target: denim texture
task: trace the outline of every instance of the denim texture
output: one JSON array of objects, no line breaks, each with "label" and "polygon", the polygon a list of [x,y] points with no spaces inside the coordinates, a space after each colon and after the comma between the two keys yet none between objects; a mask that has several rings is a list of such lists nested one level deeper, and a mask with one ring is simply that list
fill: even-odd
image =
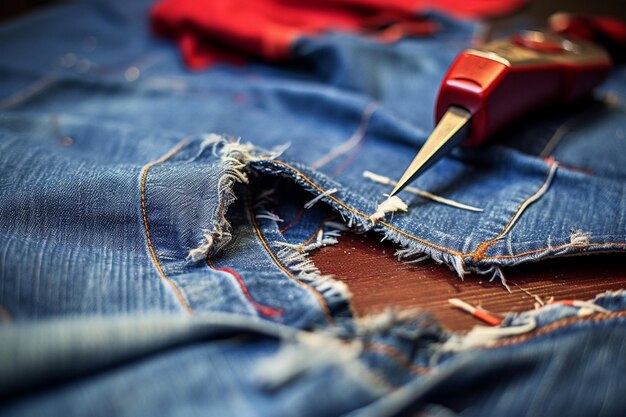
[{"label": "denim texture", "polygon": [[[433,15],[442,28],[437,36],[382,45],[355,35],[335,34],[297,41],[291,62],[273,66],[252,62],[243,67],[220,65],[200,74],[185,71],[172,44],[151,37],[146,18],[147,2],[89,2],[54,7],[2,26],[0,36],[0,307],[13,323],[0,325],[0,414],[7,415],[205,415],[395,415],[410,409],[437,415],[549,415],[565,408],[572,415],[619,415],[624,409],[624,293],[606,294],[594,302],[610,312],[587,312],[560,304],[509,318],[502,329],[530,327],[522,336],[480,337],[477,345],[467,345],[469,337],[445,332],[428,314],[400,312],[360,321],[353,318],[348,288],[315,270],[305,252],[332,242],[340,229],[372,230],[402,246],[398,254],[405,260],[427,255],[459,272],[493,273],[497,267],[561,255],[626,249],[625,120],[626,71],[617,67],[598,95],[610,94],[617,104],[599,100],[536,115],[502,133],[492,146],[481,151],[457,149],[413,184],[419,188],[484,210],[474,213],[401,192],[411,210],[390,214],[377,223],[368,219],[391,188],[363,178],[364,170],[398,179],[432,128],[433,105],[442,74],[458,52],[467,47],[474,26]],[[560,166],[539,156],[555,131],[566,122],[570,129],[551,154]],[[545,191],[510,224],[521,207],[545,187]],[[304,203],[326,191],[327,195],[306,211]]]}]

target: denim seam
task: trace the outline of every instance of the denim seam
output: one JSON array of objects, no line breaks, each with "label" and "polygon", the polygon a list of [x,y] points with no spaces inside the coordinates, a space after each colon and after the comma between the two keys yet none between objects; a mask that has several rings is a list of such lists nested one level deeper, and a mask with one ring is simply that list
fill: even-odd
[{"label": "denim seam", "polygon": [[480,261],[484,256],[489,247],[491,246],[505,235],[513,226],[528,206],[542,196],[538,194],[542,191],[545,193],[551,182],[558,167],[558,165],[554,161],[545,180],[539,189],[539,190],[524,200],[507,223],[494,239],[493,238],[478,245],[476,249],[471,256],[475,262]]},{"label": "denim seam", "polygon": [[518,345],[527,341],[533,340],[543,335],[548,334],[569,325],[590,322],[590,323],[601,322],[626,317],[626,310],[617,311],[608,313],[600,313],[586,317],[577,317],[579,316],[570,317],[559,320],[539,329],[532,333],[501,340],[493,345],[485,348],[487,349],[493,349],[511,346],[514,345]]},{"label": "denim seam", "polygon": [[168,278],[163,270],[155,250],[152,243],[149,226],[148,219],[146,201],[146,191],[147,175],[151,168],[168,160],[181,150],[187,143],[190,137],[185,137],[181,142],[165,155],[159,159],[146,165],[141,176],[141,207],[143,222],[147,244],[151,257],[156,268],[163,280],[170,286],[181,305],[187,313],[192,314],[192,309],[183,295],[180,288],[169,278]]},{"label": "denim seam", "polygon": [[301,253],[305,247],[306,247],[313,242],[320,232],[320,231],[325,230],[324,229],[326,222],[330,221],[336,218],[335,216],[330,216],[323,219],[320,224],[313,233],[307,240],[300,244],[298,246],[296,250]]},{"label": "denim seam", "polygon": [[283,265],[282,265],[268,245],[259,228],[249,198],[248,201],[248,211],[251,223],[262,245],[269,255],[274,263],[286,274],[299,285],[309,290],[317,299],[327,322],[330,326],[334,326],[334,320],[331,315],[329,306],[322,294],[321,294],[312,286],[300,280]]},{"label": "denim seam", "polygon": [[402,366],[409,372],[415,374],[422,375],[428,373],[432,369],[425,367],[419,366],[414,364],[407,358],[396,348],[394,346],[382,343],[368,343],[364,345],[364,349],[372,352],[381,353],[389,357],[394,360]]},{"label": "denim seam", "polygon": [[302,252],[302,248],[313,242],[313,241],[321,230],[323,230],[324,226],[324,224],[326,220],[323,220],[313,233],[307,240],[300,244],[296,250],[299,252]]},{"label": "denim seam", "polygon": [[245,282],[238,272],[231,268],[218,267],[207,258],[206,263],[208,267],[217,272],[223,272],[233,277],[239,285],[240,289],[244,296],[257,312],[267,317],[273,318],[282,316],[285,311],[281,308],[277,308],[258,303],[251,294]]},{"label": "denim seam", "polygon": [[[566,244],[558,246],[541,248],[512,255],[499,255],[485,256],[480,259],[484,261],[499,259],[512,259],[539,252],[558,249],[566,247],[579,248],[600,248],[608,246],[613,246],[626,248],[626,243],[620,242],[607,242],[603,243],[593,243],[576,245],[574,244]],[[451,255],[474,259],[475,252],[464,253],[440,246],[399,229],[384,221],[378,221],[376,222],[406,237]],[[325,191],[299,170],[284,161],[274,159],[272,162],[282,166],[296,173],[305,181],[314,188],[320,192]],[[349,211],[362,217],[368,220],[369,216],[350,206],[344,202],[329,194],[328,198],[343,207]]]},{"label": "denim seam", "polygon": [[[412,235],[399,229],[384,221],[377,221],[376,223],[383,225],[403,235],[419,242],[453,255],[461,256],[464,255],[463,253],[439,246],[435,244]],[[324,192],[324,190],[316,184],[300,171],[287,163],[279,160],[274,160],[271,162],[277,163],[297,173],[309,184],[320,192]],[[348,205],[342,201],[331,195],[328,195],[327,197],[351,212],[360,216],[368,220],[370,216]]]}]

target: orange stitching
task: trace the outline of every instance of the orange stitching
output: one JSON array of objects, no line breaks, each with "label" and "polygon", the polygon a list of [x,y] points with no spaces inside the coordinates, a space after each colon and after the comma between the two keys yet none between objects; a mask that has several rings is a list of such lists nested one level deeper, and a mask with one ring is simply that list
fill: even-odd
[{"label": "orange stitching", "polygon": [[490,240],[484,242],[479,245],[476,250],[470,255],[476,262],[484,258],[484,255],[488,248],[492,245],[503,236],[503,232],[508,229],[512,222],[515,217],[516,213],[512,216],[510,220],[496,237]]},{"label": "orange stitching", "polygon": [[[463,255],[463,253],[439,246],[435,244],[422,239],[407,233],[383,221],[379,221],[377,222],[399,233],[424,244],[451,254],[458,255]],[[280,160],[273,160],[273,162],[280,164],[300,175],[304,180],[317,190],[323,193],[323,189],[313,182],[304,174],[294,167]],[[362,217],[369,219],[369,216],[338,199],[332,195],[327,195],[327,197],[351,212],[352,212]]]},{"label": "orange stitching", "polygon": [[626,244],[619,242],[608,242],[606,243],[601,243],[579,244],[565,244],[557,246],[550,247],[546,247],[539,249],[524,252],[514,255],[499,255],[489,256],[482,259],[514,258],[526,255],[544,251],[552,249],[552,250],[556,250],[567,247],[579,248],[598,247],[602,247],[610,245],[622,247],[626,247]]},{"label": "orange stitching", "polygon": [[153,246],[149,229],[145,199],[145,192],[148,172],[155,165],[165,162],[181,150],[188,141],[189,137],[185,137],[178,145],[165,155],[156,161],[150,163],[145,167],[142,175],[141,190],[141,206],[144,225],[148,246],[154,263],[160,275],[170,286],[174,291],[176,296],[183,307],[189,314],[193,314],[191,308],[174,282],[169,279],[165,274],[161,266]]},{"label": "orange stitching", "polygon": [[369,343],[364,346],[364,349],[385,354],[387,355],[404,367],[410,372],[418,374],[424,374],[430,371],[430,369],[425,367],[418,366],[413,364],[396,348],[390,345],[378,343]]},{"label": "orange stitching", "polygon": [[257,224],[251,205],[249,205],[249,213],[252,225],[263,246],[275,264],[286,274],[301,286],[311,291],[318,300],[321,306],[326,319],[329,325],[334,326],[334,321],[331,315],[329,306],[323,296],[314,288],[310,285],[300,280],[281,264],[267,244]]},{"label": "orange stitching", "polygon": [[311,237],[301,244],[298,247],[297,251],[300,252],[302,251],[302,248],[306,246],[312,242],[316,237],[321,230],[323,230],[324,226],[324,223],[322,223],[315,231],[311,236]]},{"label": "orange stitching", "polygon": [[607,313],[600,313],[587,317],[573,317],[565,318],[539,329],[532,333],[513,337],[501,340],[493,345],[486,347],[489,349],[503,347],[521,343],[545,334],[571,324],[583,322],[594,322],[618,318],[626,316],[626,310]]},{"label": "orange stitching", "polygon": [[507,233],[512,225],[525,210],[534,198],[536,201],[536,196],[541,192],[544,187],[549,187],[558,166],[554,161],[550,166],[550,170],[544,182],[538,191],[537,191],[523,201],[521,204],[513,214],[509,221],[499,233],[496,237],[480,244],[471,256],[476,261],[481,260],[484,256],[489,247],[501,238]]},{"label": "orange stitching", "polygon": [[325,225],[325,223],[331,220],[333,220],[337,217],[334,215],[332,215],[327,217],[323,220],[322,221],[320,225],[310,237],[304,242],[298,246],[296,250],[300,253],[302,253],[302,249],[308,245],[313,242],[313,241],[317,236],[320,231],[324,229]]},{"label": "orange stitching", "polygon": [[[587,248],[592,247],[603,247],[608,245],[612,245],[626,248],[626,244],[619,242],[608,242],[606,243],[594,243],[577,245],[569,244],[553,247],[546,247],[521,253],[514,255],[505,255],[485,256],[482,260],[506,258],[515,258],[551,249],[559,249],[565,247]],[[396,228],[390,224],[383,221],[378,221],[378,223],[383,225],[410,239],[415,240],[426,245],[450,254],[465,257],[472,256],[475,252],[466,253],[460,252],[443,247],[437,245]],[[271,161],[277,163],[295,172],[303,178],[308,183],[318,191],[323,192],[325,191],[312,181],[299,170],[284,162],[279,160]],[[365,218],[369,218],[369,216],[349,206],[332,195],[328,195],[327,197],[346,209],[351,212]]]}]

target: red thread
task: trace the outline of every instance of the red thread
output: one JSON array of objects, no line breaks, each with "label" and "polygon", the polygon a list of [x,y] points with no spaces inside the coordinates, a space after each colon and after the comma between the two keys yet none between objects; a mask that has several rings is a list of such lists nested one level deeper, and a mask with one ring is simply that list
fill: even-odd
[{"label": "red thread", "polygon": [[351,155],[346,159],[345,159],[343,163],[335,169],[334,174],[335,175],[337,176],[341,174],[355,161],[361,150],[363,146],[363,141],[361,140],[358,144],[356,149],[354,149]]},{"label": "red thread", "polygon": [[501,324],[502,320],[502,319],[491,314],[483,310],[477,309],[471,314],[475,317],[493,326],[497,326]]},{"label": "red thread", "polygon": [[296,224],[298,223],[298,222],[304,214],[305,210],[304,208],[300,210],[300,211],[289,224],[281,229],[280,228],[280,233],[284,233]]},{"label": "red thread", "polygon": [[284,310],[279,308],[274,308],[265,306],[260,304],[254,300],[249,291],[245,283],[239,274],[235,270],[228,268],[220,268],[216,267],[207,259],[207,264],[214,270],[228,273],[234,277],[238,283],[243,293],[248,300],[254,307],[258,311],[263,315],[269,317],[275,318],[280,317],[284,314]]},{"label": "red thread", "polygon": [[187,66],[196,70],[206,68],[225,59],[232,61],[244,61],[248,58],[260,58],[269,61],[284,61],[292,56],[294,42],[299,38],[323,35],[329,31],[339,31],[377,33],[382,29],[380,36],[384,41],[393,41],[406,36],[425,36],[436,30],[436,24],[423,13],[434,9],[458,16],[473,17],[499,16],[525,6],[526,0],[439,0],[435,2],[428,0],[291,0],[157,0],[150,12],[152,27],[157,34],[177,40]]}]

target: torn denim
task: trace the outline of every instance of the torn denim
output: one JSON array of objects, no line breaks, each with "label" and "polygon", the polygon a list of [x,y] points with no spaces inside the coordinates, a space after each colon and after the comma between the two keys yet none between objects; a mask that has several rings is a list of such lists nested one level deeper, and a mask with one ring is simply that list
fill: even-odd
[{"label": "torn denim", "polygon": [[432,106],[444,69],[469,42],[474,25],[436,16],[443,30],[432,38],[403,40],[386,46],[361,37],[334,33],[321,38],[299,40],[291,66],[276,67],[254,62],[244,67],[218,66],[203,74],[184,71],[172,45],[151,38],[145,20],[146,3],[90,2],[57,6],[2,27],[0,65],[0,307],[14,323],[0,326],[2,414],[84,414],[86,406],[103,415],[321,415],[393,415],[407,410],[468,415],[537,414],[546,410],[567,409],[582,416],[599,410],[609,416],[623,409],[624,293],[604,295],[594,302],[610,311],[579,314],[580,308],[558,305],[510,318],[495,334],[479,330],[471,337],[445,332],[426,313],[384,315],[363,323],[353,317],[348,287],[319,272],[306,255],[310,250],[335,243],[345,229],[375,232],[399,245],[403,261],[429,257],[459,272],[498,273],[498,267],[555,256],[621,250],[626,247],[624,136],[626,73],[619,67],[598,93],[601,99],[566,110],[546,111],[501,134],[490,148],[478,151],[456,150],[412,185],[418,191],[399,194],[408,211],[398,203],[374,217],[392,186],[384,182],[398,178],[432,128]]}]

